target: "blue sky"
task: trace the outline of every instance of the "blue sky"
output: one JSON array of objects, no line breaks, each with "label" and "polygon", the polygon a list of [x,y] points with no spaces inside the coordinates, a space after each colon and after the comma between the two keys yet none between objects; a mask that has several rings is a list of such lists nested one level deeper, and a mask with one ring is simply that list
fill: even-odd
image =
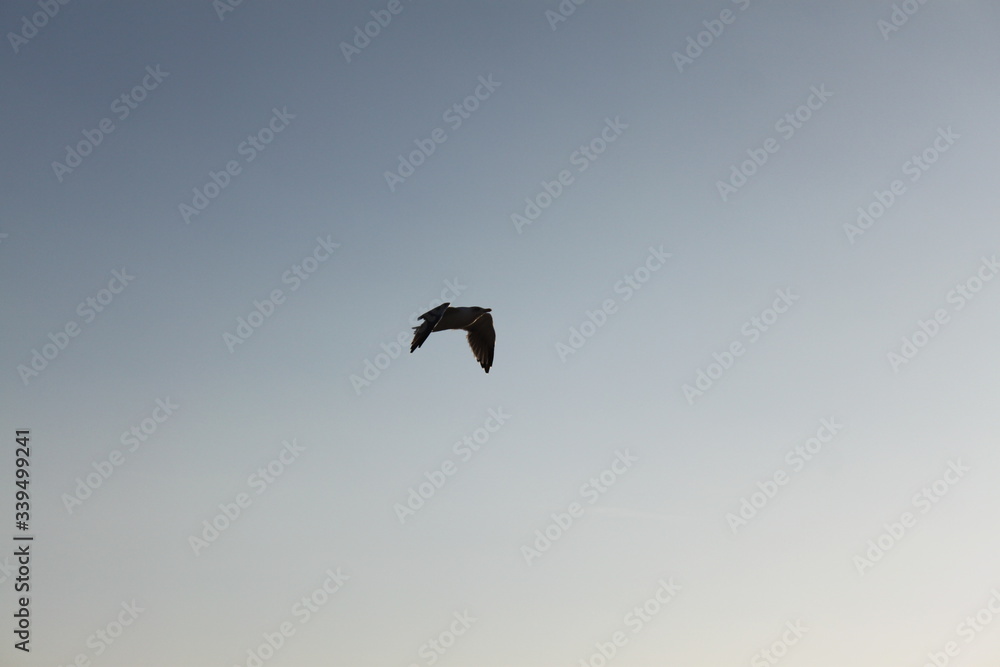
[{"label": "blue sky", "polygon": [[[999,236],[995,193],[1000,12],[989,1],[882,2],[516,3],[70,3],[17,1],[0,8],[4,108],[0,256],[4,299],[2,511],[14,536],[14,430],[31,429],[31,653],[18,651],[8,630],[0,651],[2,665],[534,665],[922,665],[943,654],[960,667],[996,664],[1000,544],[989,518],[997,504]],[[416,316],[443,301],[492,308],[497,332],[495,366],[484,375],[459,332],[436,333],[412,356],[406,350]],[[17,607],[12,546],[0,556],[0,607],[9,620]]]}]

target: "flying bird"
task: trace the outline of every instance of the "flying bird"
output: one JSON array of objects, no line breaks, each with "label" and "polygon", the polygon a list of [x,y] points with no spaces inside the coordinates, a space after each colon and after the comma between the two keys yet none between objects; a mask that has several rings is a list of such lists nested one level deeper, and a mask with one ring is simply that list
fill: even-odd
[{"label": "flying bird", "polygon": [[468,342],[476,358],[487,374],[493,364],[495,337],[495,332],[490,308],[474,307],[450,307],[450,303],[444,303],[420,316],[422,323],[414,328],[415,332],[410,351],[411,353],[423,344],[431,332],[454,329],[466,331]]}]

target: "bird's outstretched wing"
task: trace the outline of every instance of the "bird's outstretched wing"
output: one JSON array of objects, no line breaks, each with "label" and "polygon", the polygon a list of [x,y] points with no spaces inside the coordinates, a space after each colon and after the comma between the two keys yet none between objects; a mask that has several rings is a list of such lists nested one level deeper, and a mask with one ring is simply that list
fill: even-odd
[{"label": "bird's outstretched wing", "polygon": [[422,323],[414,328],[415,332],[410,351],[412,353],[416,348],[420,347],[442,318],[450,305],[450,303],[446,302],[427,312],[420,316]]},{"label": "bird's outstretched wing", "polygon": [[482,315],[466,328],[468,342],[475,356],[487,374],[492,366],[494,357],[495,331],[491,314],[487,312]]}]

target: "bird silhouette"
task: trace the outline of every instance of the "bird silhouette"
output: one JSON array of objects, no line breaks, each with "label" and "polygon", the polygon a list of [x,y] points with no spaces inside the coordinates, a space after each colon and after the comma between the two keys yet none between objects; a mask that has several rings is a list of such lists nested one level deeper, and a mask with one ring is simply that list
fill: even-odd
[{"label": "bird silhouette", "polygon": [[494,356],[495,332],[490,308],[474,307],[452,307],[446,302],[420,316],[422,323],[414,328],[415,332],[410,351],[411,352],[420,347],[433,331],[452,330],[466,330],[468,342],[476,358],[487,374],[492,366]]}]

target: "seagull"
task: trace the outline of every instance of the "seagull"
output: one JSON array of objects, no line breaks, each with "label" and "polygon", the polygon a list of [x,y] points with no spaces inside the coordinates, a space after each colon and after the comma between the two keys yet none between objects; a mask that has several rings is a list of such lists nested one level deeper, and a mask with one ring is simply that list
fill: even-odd
[{"label": "seagull", "polygon": [[414,328],[415,332],[410,351],[411,353],[423,344],[431,332],[454,329],[465,330],[469,344],[476,358],[487,374],[493,364],[495,337],[495,332],[490,308],[474,307],[450,307],[450,303],[446,302],[420,316],[422,323]]}]

